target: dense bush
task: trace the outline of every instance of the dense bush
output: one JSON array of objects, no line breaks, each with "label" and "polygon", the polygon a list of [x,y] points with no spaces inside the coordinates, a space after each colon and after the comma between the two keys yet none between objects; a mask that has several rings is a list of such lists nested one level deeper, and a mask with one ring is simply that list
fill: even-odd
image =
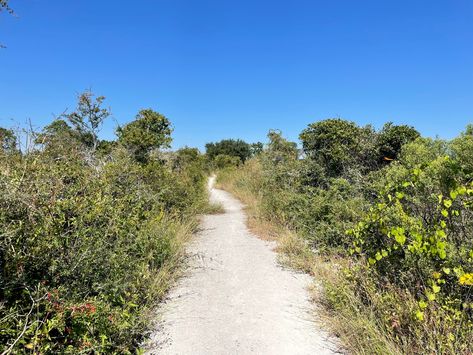
[{"label": "dense bush", "polygon": [[220,169],[228,167],[235,167],[240,165],[241,161],[240,157],[236,156],[232,156],[223,154],[219,154],[213,159],[213,163],[216,168]]},{"label": "dense bush", "polygon": [[324,256],[325,260],[332,260],[332,276],[325,275],[322,280],[326,287],[326,300],[335,313],[334,318],[342,314],[352,318],[336,329],[340,331],[349,324],[355,328],[344,330],[349,341],[356,337],[354,351],[421,353],[472,353],[470,341],[473,335],[473,210],[473,129],[470,125],[459,137],[449,142],[424,138],[412,127],[388,123],[379,131],[337,118],[312,124],[300,134],[304,155],[298,158],[296,145],[285,140],[279,132],[270,131],[268,144],[259,156],[248,161],[237,172],[224,170],[219,175],[220,182],[245,196],[241,191],[256,197],[252,202],[258,217],[289,228],[302,237],[308,250]]},{"label": "dense bush", "polygon": [[213,142],[206,144],[206,154],[210,160],[214,160],[217,156],[222,155],[233,157],[237,157],[243,162],[247,160],[251,156],[252,152],[252,146],[240,139],[235,140],[233,139],[225,139],[218,142],[213,143]]},{"label": "dense bush", "polygon": [[[101,149],[101,142],[86,144],[81,137],[96,134],[95,130],[78,129],[65,120],[55,121],[36,137],[37,146],[21,153],[13,149],[9,140],[3,139],[0,154],[0,267],[0,343],[4,351],[44,353],[110,352],[127,353],[137,349],[146,329],[149,311],[162,295],[166,287],[168,269],[176,262],[176,256],[180,251],[180,242],[191,230],[195,214],[206,201],[204,159],[196,150],[183,150],[173,153],[160,153],[159,148],[170,141],[170,129],[155,129],[159,136],[138,140],[143,118],[151,117],[162,121],[162,116],[146,110],[120,132],[122,141],[107,144],[107,149]],[[140,141],[147,146],[134,147]]]}]

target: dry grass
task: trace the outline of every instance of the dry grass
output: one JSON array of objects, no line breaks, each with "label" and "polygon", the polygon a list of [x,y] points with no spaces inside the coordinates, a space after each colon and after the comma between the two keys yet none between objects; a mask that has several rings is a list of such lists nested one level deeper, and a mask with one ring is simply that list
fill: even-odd
[{"label": "dry grass", "polygon": [[286,228],[276,225],[272,222],[265,221],[259,228],[266,228],[272,223],[271,230],[279,231],[277,250],[280,254],[280,259],[283,264],[294,269],[307,273],[314,277],[314,285],[310,290],[312,299],[317,306],[318,312],[317,316],[333,335],[338,337],[343,347],[342,351],[357,354],[401,354],[401,352],[387,333],[382,331],[383,327],[379,322],[374,311],[359,301],[352,284],[346,281],[343,270],[350,266],[350,261],[346,258],[329,258],[312,252],[305,241],[294,232]]},{"label": "dry grass", "polygon": [[201,210],[201,214],[205,214],[212,215],[221,214],[225,213],[225,210],[222,204],[218,203],[209,203]]}]

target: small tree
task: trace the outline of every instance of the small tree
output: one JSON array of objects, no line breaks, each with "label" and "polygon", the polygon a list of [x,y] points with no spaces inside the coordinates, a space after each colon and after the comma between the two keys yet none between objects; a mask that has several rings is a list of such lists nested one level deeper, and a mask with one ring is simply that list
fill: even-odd
[{"label": "small tree", "polygon": [[267,152],[273,163],[278,163],[283,161],[294,160],[298,157],[297,143],[286,140],[282,135],[282,132],[279,130],[270,130],[267,135],[269,140]]},{"label": "small tree", "polygon": [[71,123],[74,128],[81,136],[83,141],[86,145],[90,145],[93,149],[95,151],[99,143],[98,134],[99,130],[105,119],[111,115],[110,110],[102,107],[105,97],[101,96],[96,97],[90,90],[88,90],[78,96],[77,110],[69,114],[64,114],[64,117]]},{"label": "small tree", "polygon": [[165,148],[169,148],[172,141],[171,135],[172,129],[170,121],[163,115],[151,109],[144,109],[138,113],[135,120],[122,127],[118,128],[117,133],[120,143],[124,145],[134,156],[137,161],[145,163],[149,160],[149,154],[154,150]]},{"label": "small tree", "polygon": [[361,130],[355,123],[340,119],[328,119],[326,120],[310,124],[300,135],[304,151],[308,158],[319,164],[325,171],[327,176],[336,177],[343,175],[349,167],[354,165],[357,161],[360,153],[360,147],[359,142]]}]

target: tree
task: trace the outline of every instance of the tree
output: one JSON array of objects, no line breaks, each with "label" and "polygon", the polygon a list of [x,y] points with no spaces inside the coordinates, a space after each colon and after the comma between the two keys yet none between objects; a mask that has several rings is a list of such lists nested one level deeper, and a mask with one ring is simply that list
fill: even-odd
[{"label": "tree", "polygon": [[180,166],[185,166],[189,164],[191,164],[197,161],[201,158],[201,154],[197,148],[187,147],[188,146],[185,147],[180,149],[175,152],[176,159],[176,163]]},{"label": "tree", "polygon": [[202,170],[204,165],[205,160],[197,148],[192,148],[187,146],[180,149],[175,152],[174,155],[173,168],[178,171],[182,171],[188,168],[192,165],[198,166]]},{"label": "tree", "polygon": [[111,115],[110,110],[102,107],[105,97],[101,96],[96,97],[90,90],[88,90],[78,96],[77,110],[69,114],[62,115],[71,123],[74,128],[81,136],[83,141],[86,145],[90,145],[93,149],[95,151],[99,143],[98,134],[99,130],[105,119]]},{"label": "tree", "polygon": [[65,144],[69,143],[73,140],[79,142],[80,138],[77,132],[72,129],[67,123],[67,122],[61,119],[56,119],[51,123],[43,128],[42,132],[35,138],[35,143],[43,145],[47,147],[57,144]]},{"label": "tree", "polygon": [[378,153],[378,159],[379,163],[388,163],[398,157],[401,151],[402,146],[417,139],[420,135],[419,132],[410,126],[404,125],[395,125],[391,122],[389,122],[384,125],[382,129],[378,134],[376,145]]},{"label": "tree", "polygon": [[145,163],[149,160],[149,155],[151,151],[170,147],[172,129],[170,121],[163,115],[150,109],[143,109],[137,114],[135,120],[117,129],[117,133],[119,141],[124,146],[132,153],[137,161]]},{"label": "tree", "polygon": [[282,161],[293,160],[297,159],[298,155],[297,144],[294,142],[289,141],[282,137],[282,132],[278,130],[270,130],[267,136],[269,140],[268,147],[268,153],[273,162],[278,163]]},{"label": "tree", "polygon": [[249,144],[244,141],[240,139],[225,139],[215,143],[207,143],[205,147],[206,147],[206,153],[210,160],[214,160],[218,155],[225,155],[233,157],[238,157],[244,163],[251,155],[251,148]]},{"label": "tree", "polygon": [[362,129],[352,122],[340,119],[329,119],[310,124],[300,135],[304,151],[308,158],[318,163],[325,172],[327,176],[336,177],[340,176],[350,167],[356,164],[361,152],[359,141],[362,134]]},{"label": "tree", "polygon": [[4,153],[12,153],[17,151],[17,139],[13,130],[0,127],[0,150]]}]

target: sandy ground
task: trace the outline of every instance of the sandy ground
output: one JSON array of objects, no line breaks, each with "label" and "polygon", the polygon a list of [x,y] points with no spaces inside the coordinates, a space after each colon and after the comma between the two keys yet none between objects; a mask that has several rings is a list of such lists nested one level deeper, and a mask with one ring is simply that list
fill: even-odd
[{"label": "sandy ground", "polygon": [[259,239],[247,230],[241,203],[226,192],[212,188],[215,179],[211,178],[209,182],[211,201],[222,203],[226,212],[222,214],[204,216],[202,223],[202,230],[188,247],[190,258],[187,273],[170,293],[169,297],[159,311],[159,321],[147,347],[147,354],[272,354],[335,354],[337,347],[329,336],[317,326],[313,307],[308,298],[307,288],[311,281],[309,276],[284,269],[278,265],[276,254],[273,250],[274,244]]}]

